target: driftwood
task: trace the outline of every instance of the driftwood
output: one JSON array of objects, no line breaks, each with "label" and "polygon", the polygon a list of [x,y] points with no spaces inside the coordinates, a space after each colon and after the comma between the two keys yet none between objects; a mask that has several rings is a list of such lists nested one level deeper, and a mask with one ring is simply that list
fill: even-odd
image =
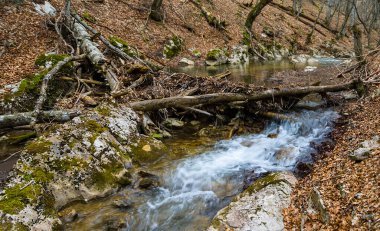
[{"label": "driftwood", "polygon": [[[8,115],[0,115],[0,129],[7,128],[11,128],[20,126],[29,125],[35,117],[33,116],[33,112],[28,112],[24,113],[19,113]],[[64,122],[68,121],[77,116],[81,114],[80,113],[79,111],[42,111],[38,116],[36,119],[37,124],[38,123],[47,122]]]},{"label": "driftwood", "polygon": [[352,89],[355,89],[359,83],[356,81],[350,81],[352,82],[337,85],[319,86],[300,87],[296,88],[272,89],[261,92],[257,92],[250,95],[235,93],[221,93],[209,94],[193,96],[180,96],[158,99],[148,100],[130,103],[130,107],[138,111],[148,111],[157,110],[162,108],[181,107],[189,107],[200,104],[205,105],[231,102],[238,101],[255,101],[277,99],[275,98],[305,95],[312,93],[317,93],[334,92]]}]

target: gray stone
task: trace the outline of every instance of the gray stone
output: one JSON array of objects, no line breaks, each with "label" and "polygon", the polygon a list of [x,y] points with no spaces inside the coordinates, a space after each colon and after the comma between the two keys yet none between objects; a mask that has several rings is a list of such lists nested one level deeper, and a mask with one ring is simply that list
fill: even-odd
[{"label": "gray stone", "polygon": [[163,123],[164,126],[171,128],[182,128],[185,124],[184,122],[175,118],[167,118]]},{"label": "gray stone", "polygon": [[249,62],[249,58],[248,47],[245,45],[244,45],[233,46],[232,51],[230,57],[228,58],[228,62],[232,64],[237,64]]},{"label": "gray stone", "polygon": [[180,65],[184,65],[193,66],[195,64],[194,61],[191,60],[187,58],[182,58],[179,62]]},{"label": "gray stone", "polygon": [[310,195],[311,205],[318,211],[320,216],[322,220],[325,224],[328,224],[330,220],[330,215],[325,205],[321,195],[317,188],[314,188]]},{"label": "gray stone", "polygon": [[254,182],[250,187],[235,198],[231,204],[219,211],[213,220],[212,225],[208,229],[209,231],[222,230],[249,231],[247,230],[262,231],[275,231],[284,230],[283,218],[282,214],[282,210],[290,205],[290,196],[292,189],[298,180],[290,173],[283,173],[273,173],[265,177]]},{"label": "gray stone", "polygon": [[132,207],[133,204],[132,201],[131,201],[126,198],[120,197],[121,198],[116,198],[112,203],[113,206],[120,209],[127,209],[131,207]]},{"label": "gray stone", "polygon": [[379,147],[379,138],[378,136],[374,136],[371,140],[367,140],[361,143],[361,147],[360,147],[354,151],[349,156],[352,160],[357,161],[362,161],[370,157],[371,153],[372,150]]}]

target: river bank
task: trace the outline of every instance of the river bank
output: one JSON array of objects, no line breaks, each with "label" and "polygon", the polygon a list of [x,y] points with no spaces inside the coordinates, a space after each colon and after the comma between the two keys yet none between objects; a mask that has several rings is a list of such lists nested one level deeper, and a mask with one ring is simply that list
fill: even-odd
[{"label": "river bank", "polygon": [[[371,140],[380,134],[380,123],[379,116],[380,98],[378,97],[379,91],[377,87],[372,87],[368,97],[345,104],[341,110],[342,117],[338,120],[336,127],[332,135],[335,144],[321,153],[323,157],[315,163],[311,174],[300,180],[292,194],[292,199],[290,207],[284,210],[284,216],[285,226],[287,230],[301,229],[308,230],[376,230],[380,228],[380,209],[379,194],[380,188],[379,183],[380,179],[379,176],[380,150],[377,146],[368,151],[368,155],[361,161],[353,159],[350,155],[363,146],[362,142]],[[324,221],[319,212],[310,210],[310,196],[315,188],[319,191],[325,208],[325,212],[329,218]]]}]

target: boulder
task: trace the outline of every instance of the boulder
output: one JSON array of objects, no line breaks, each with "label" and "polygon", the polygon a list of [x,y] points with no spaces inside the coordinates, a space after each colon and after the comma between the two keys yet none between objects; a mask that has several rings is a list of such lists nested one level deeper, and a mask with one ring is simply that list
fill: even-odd
[{"label": "boulder", "polygon": [[379,147],[379,136],[374,136],[371,140],[367,140],[361,143],[361,147],[360,147],[354,151],[349,156],[352,160],[357,161],[362,161],[370,157],[371,151],[374,149]]},{"label": "boulder", "polygon": [[175,118],[167,118],[163,123],[164,126],[170,128],[182,128],[185,124],[186,123],[182,121]]},{"label": "boulder", "polygon": [[228,62],[232,64],[237,64],[249,62],[249,57],[248,46],[244,45],[237,45],[239,46],[235,46],[232,48],[232,52],[229,58],[228,57]]},{"label": "boulder", "polygon": [[221,49],[211,49],[207,54],[206,61],[206,65],[211,66],[216,66],[226,64],[228,63],[228,58],[225,51]]},{"label": "boulder", "polygon": [[290,205],[290,195],[297,180],[291,173],[285,172],[279,173],[272,173],[256,181],[243,192],[233,199],[231,204],[219,211],[212,221],[212,225],[208,229],[209,231],[222,230],[240,230],[271,231],[284,230],[282,210]]},{"label": "boulder", "polygon": [[277,150],[274,154],[274,158],[275,156],[276,160],[282,160],[289,159],[294,151],[295,151],[295,148],[293,147],[287,147]]},{"label": "boulder", "polygon": [[185,66],[194,66],[195,62],[187,58],[182,58],[179,62],[180,65]]}]

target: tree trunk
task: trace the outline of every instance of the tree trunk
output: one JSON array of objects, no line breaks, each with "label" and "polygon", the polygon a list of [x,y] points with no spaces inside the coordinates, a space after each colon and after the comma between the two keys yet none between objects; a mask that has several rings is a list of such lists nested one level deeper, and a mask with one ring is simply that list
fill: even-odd
[{"label": "tree trunk", "polygon": [[162,11],[161,8],[163,0],[154,0],[151,7],[151,12],[149,16],[150,16],[150,18],[156,21],[162,21],[163,19]]},{"label": "tree trunk", "polygon": [[138,111],[148,111],[157,110],[162,108],[181,107],[188,107],[201,104],[205,105],[223,103],[238,101],[251,101],[270,100],[281,97],[297,96],[301,96],[313,93],[335,92],[340,91],[357,88],[357,81],[353,81],[348,83],[338,85],[318,86],[313,86],[294,88],[287,88],[278,90],[274,89],[268,90],[261,92],[257,92],[251,95],[240,94],[236,93],[219,93],[202,95],[192,96],[178,96],[160,99],[146,100],[144,101],[134,102],[130,104],[131,108]]},{"label": "tree trunk", "polygon": [[248,15],[245,24],[245,26],[248,32],[251,32],[252,25],[257,16],[259,15],[265,6],[272,2],[272,0],[260,0],[253,8]]},{"label": "tree trunk", "polygon": [[354,48],[355,56],[358,62],[362,61],[363,59],[363,55],[362,38],[362,33],[360,29],[359,29],[357,25],[354,25],[352,29],[353,30],[354,44]]}]

